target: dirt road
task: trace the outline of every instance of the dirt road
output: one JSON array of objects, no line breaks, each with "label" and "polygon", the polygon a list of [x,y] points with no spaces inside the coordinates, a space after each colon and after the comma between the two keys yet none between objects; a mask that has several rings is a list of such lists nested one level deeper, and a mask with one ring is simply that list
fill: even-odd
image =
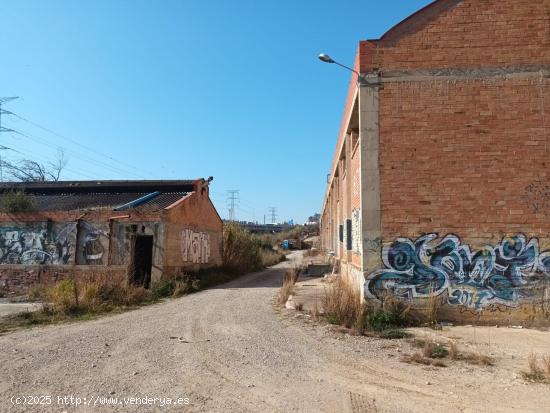
[{"label": "dirt road", "polygon": [[[397,359],[408,344],[370,338],[346,336],[295,318],[291,313],[276,311],[270,302],[280,285],[284,268],[292,264],[292,260],[260,273],[248,275],[223,286],[134,311],[93,321],[31,329],[0,336],[0,411],[51,412],[75,411],[108,412],[184,411],[193,412],[421,412],[550,411],[550,388],[546,385],[526,385],[509,370],[462,365],[441,369],[404,364]],[[52,396],[50,405],[45,397],[39,406],[12,406],[11,396]],[[162,405],[162,398],[189,398],[190,405]],[[69,400],[57,398],[71,395],[80,399],[81,406],[68,405]],[[147,396],[160,399],[141,406]],[[108,400],[118,405],[98,405]],[[139,396],[140,401],[128,398]]]}]

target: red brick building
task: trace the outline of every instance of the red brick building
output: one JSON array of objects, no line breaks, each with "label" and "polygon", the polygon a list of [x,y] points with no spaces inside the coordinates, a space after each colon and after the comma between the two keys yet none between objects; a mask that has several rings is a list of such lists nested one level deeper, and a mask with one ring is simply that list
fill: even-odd
[{"label": "red brick building", "polygon": [[360,41],[354,68],[361,75],[352,77],[323,208],[321,230],[324,249],[335,252],[345,276],[351,277],[371,300],[390,295],[412,301],[437,296],[452,309],[474,313],[485,310],[509,311],[546,294],[550,273],[550,0],[440,0],[432,3],[395,26],[379,39]]},{"label": "red brick building", "polygon": [[58,182],[5,183],[0,186],[0,204],[5,208],[10,205],[6,198],[13,197],[14,193],[25,193],[24,199],[31,200],[31,210],[26,212],[0,213],[0,289],[23,292],[32,283],[53,281],[71,275],[99,272],[126,273],[130,282],[148,287],[151,282],[180,271],[196,271],[203,268],[221,265],[222,233],[222,221],[209,197],[209,180],[198,179],[183,181],[82,181]]}]

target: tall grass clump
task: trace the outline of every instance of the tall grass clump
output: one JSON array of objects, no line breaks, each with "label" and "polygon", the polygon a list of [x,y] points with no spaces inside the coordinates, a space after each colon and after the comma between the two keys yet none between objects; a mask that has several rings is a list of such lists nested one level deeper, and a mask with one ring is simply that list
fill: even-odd
[{"label": "tall grass clump", "polygon": [[398,300],[392,298],[384,300],[381,306],[376,308],[370,303],[361,303],[360,290],[344,279],[340,277],[325,291],[323,306],[327,320],[331,323],[345,326],[354,330],[359,334],[363,334],[368,331],[374,332],[382,338],[403,338],[409,335],[400,328],[415,325],[410,315],[410,307]]},{"label": "tall grass clump", "polygon": [[153,297],[150,291],[141,286],[135,286],[128,283],[125,276],[105,273],[101,273],[77,278],[71,278],[59,281],[52,286],[49,295],[50,310],[58,314],[71,315],[91,314],[111,311],[116,308],[135,306],[152,301]]},{"label": "tall grass clump", "polygon": [[230,269],[235,270],[242,273],[255,271],[262,268],[262,260],[260,252],[261,248],[261,242],[250,233],[235,223],[224,224],[223,235],[223,252],[222,256],[223,266]]},{"label": "tall grass clump", "polygon": [[1,197],[0,202],[0,212],[10,213],[25,212],[31,212],[36,210],[36,206],[33,200],[30,196],[19,190],[19,191],[14,190],[6,193]]},{"label": "tall grass clump", "polygon": [[297,280],[299,274],[299,270],[295,268],[287,269],[283,278],[283,283],[281,288],[277,296],[277,303],[280,305],[284,305],[292,294],[294,293],[294,287]]},{"label": "tall grass clump", "polygon": [[325,291],[323,306],[327,320],[332,324],[342,325],[348,328],[352,328],[357,326],[362,329],[360,325],[363,318],[363,307],[361,304],[360,294],[358,290],[351,285],[348,281],[339,276]]}]

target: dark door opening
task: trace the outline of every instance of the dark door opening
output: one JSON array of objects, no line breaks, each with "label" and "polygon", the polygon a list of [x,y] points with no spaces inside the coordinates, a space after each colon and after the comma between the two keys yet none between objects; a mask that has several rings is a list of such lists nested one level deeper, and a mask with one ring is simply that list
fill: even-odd
[{"label": "dark door opening", "polygon": [[136,236],[134,244],[131,269],[130,277],[130,281],[132,284],[142,286],[149,289],[151,278],[153,247],[153,236]]}]

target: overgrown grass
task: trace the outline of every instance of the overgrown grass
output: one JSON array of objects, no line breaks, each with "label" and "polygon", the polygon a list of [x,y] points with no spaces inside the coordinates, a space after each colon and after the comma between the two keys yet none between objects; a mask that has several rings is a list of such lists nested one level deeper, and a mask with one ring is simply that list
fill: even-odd
[{"label": "overgrown grass", "polygon": [[30,196],[26,194],[22,191],[13,190],[8,192],[4,194],[0,200],[0,212],[9,213],[27,212],[31,212],[36,210],[36,206],[33,200]]},{"label": "overgrown grass", "polygon": [[408,363],[413,363],[426,365],[430,365],[438,367],[444,367],[448,366],[441,360],[427,357],[422,353],[418,351],[412,354],[406,354],[401,357],[401,361]]},{"label": "overgrown grass", "polygon": [[472,352],[461,352],[455,342],[451,342],[446,344],[432,342],[421,339],[415,338],[410,341],[412,346],[421,349],[421,351],[417,351],[411,354],[405,354],[401,359],[403,362],[437,366],[442,367],[447,365],[442,361],[438,363],[433,359],[446,359],[454,361],[460,360],[470,364],[489,366],[494,365],[494,358],[480,353]]},{"label": "overgrown grass", "polygon": [[534,383],[550,383],[550,355],[546,355],[542,357],[542,368],[539,364],[538,357],[535,353],[530,353],[527,360],[528,364],[528,371],[522,371],[521,374],[524,380]]},{"label": "overgrown grass", "polygon": [[415,324],[410,316],[410,307],[395,299],[386,299],[381,307],[376,308],[371,305],[361,303],[360,291],[344,279],[340,277],[325,290],[325,294],[323,306],[326,318],[330,323],[341,325],[354,330],[358,334],[363,334],[366,332],[373,332],[381,337],[388,338],[404,338],[409,335],[400,328]]},{"label": "overgrown grass", "polygon": [[290,296],[294,293],[294,287],[296,282],[299,275],[299,270],[296,268],[287,269],[283,278],[283,283],[278,293],[276,300],[278,305],[284,305],[287,301]]},{"label": "overgrown grass", "polygon": [[223,263],[223,267],[231,272],[246,273],[256,271],[275,264],[284,260],[285,256],[272,248],[274,244],[266,243],[260,237],[245,230],[237,224],[232,223],[224,224],[223,235],[223,253],[222,257]]},{"label": "overgrown grass", "polygon": [[34,300],[46,301],[41,310],[34,312],[26,312],[2,318],[0,322],[0,333],[18,328],[43,324],[47,324],[82,319],[90,319],[102,314],[124,311],[154,301],[152,292],[140,286],[133,286],[126,281],[126,277],[107,273],[97,273],[77,278],[71,278],[62,280],[50,285],[36,285],[31,290]]}]

